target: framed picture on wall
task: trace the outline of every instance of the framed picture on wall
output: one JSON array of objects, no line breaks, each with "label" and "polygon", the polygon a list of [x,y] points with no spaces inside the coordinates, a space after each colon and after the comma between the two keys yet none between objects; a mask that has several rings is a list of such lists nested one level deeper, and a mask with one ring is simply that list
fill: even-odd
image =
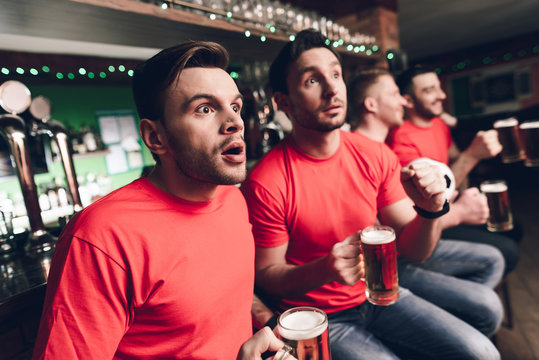
[{"label": "framed picture on wall", "polygon": [[106,157],[107,170],[109,174],[115,174],[137,169],[141,169],[143,165],[140,140],[136,119],[134,112],[130,110],[102,111],[96,113],[101,138],[105,146],[110,150]]}]

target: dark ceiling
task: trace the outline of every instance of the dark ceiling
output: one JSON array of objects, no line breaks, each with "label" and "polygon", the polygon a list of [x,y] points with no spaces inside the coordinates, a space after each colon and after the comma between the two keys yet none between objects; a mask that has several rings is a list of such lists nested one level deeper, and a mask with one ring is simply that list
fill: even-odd
[{"label": "dark ceiling", "polygon": [[399,10],[400,46],[407,54],[410,60],[419,59],[434,56],[461,49],[470,48],[489,43],[520,37],[527,34],[539,31],[539,0],[398,0]]},{"label": "dark ceiling", "polygon": [[[398,17],[401,49],[407,54],[410,61],[442,54],[458,50],[539,31],[539,0],[341,0],[289,0],[292,4],[309,9],[316,9],[322,14],[336,18],[373,6],[379,6],[398,11]],[[114,41],[121,31],[110,31],[104,25],[82,34],[77,30],[84,14],[70,14],[68,9],[77,7],[67,0],[50,0],[45,7],[35,5],[41,3],[37,0],[19,0],[15,2],[8,2],[0,14],[0,50],[29,51],[74,54],[89,54],[115,56],[122,54],[127,57],[144,59],[159,49],[161,38],[144,43],[129,41]],[[189,34],[184,31],[171,31],[165,27],[171,22],[159,21],[163,39],[173,33],[177,42]],[[138,22],[139,27],[134,27],[130,33],[136,34],[135,39],[145,39],[149,29],[145,29],[142,22]],[[55,26],[43,16],[43,12],[54,12],[59,15]],[[216,36],[218,41],[227,41],[220,32],[213,32],[210,36]],[[89,16],[96,18],[94,10],[89,6],[85,6]],[[240,46],[237,41],[228,41],[231,46]],[[192,28],[196,30],[194,26],[185,25],[184,28]],[[71,24],[75,29],[70,31]],[[77,8],[85,7],[79,4]]]}]

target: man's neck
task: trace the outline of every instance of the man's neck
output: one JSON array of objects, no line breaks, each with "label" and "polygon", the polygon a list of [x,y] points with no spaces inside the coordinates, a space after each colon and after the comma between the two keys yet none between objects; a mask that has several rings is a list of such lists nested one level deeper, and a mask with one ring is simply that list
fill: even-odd
[{"label": "man's neck", "polygon": [[292,133],[292,137],[295,143],[302,151],[311,156],[317,158],[326,158],[336,153],[340,144],[340,130],[336,129],[329,132],[322,132],[320,131],[302,128],[295,128]]},{"label": "man's neck", "polygon": [[[217,185],[199,181],[195,179],[188,177],[176,170],[172,171],[167,170],[162,164],[156,164],[153,170],[148,174],[147,178],[153,185],[170,194],[181,199],[194,202],[207,202],[211,200],[215,194],[217,187]],[[175,165],[172,169],[177,169]]]},{"label": "man's neck", "polygon": [[408,115],[407,120],[419,127],[427,128],[432,126],[432,121],[433,117],[425,117],[416,113],[410,112]]},{"label": "man's neck", "polygon": [[388,128],[381,120],[374,118],[370,118],[369,115],[366,115],[359,124],[355,131],[375,141],[381,142],[385,142],[387,136],[389,132]]}]

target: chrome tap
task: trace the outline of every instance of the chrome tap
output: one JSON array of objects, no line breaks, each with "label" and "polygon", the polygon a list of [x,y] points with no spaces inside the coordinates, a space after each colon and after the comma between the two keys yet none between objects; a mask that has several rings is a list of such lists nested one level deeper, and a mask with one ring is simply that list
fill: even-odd
[{"label": "chrome tap", "polygon": [[11,156],[14,163],[21,188],[25,204],[30,225],[29,239],[26,245],[26,250],[28,254],[45,252],[53,249],[56,238],[49,234],[45,227],[42,219],[30,156],[27,145],[24,120],[17,115],[25,110],[29,105],[31,100],[31,96],[29,91],[24,84],[16,81],[7,81],[0,86],[0,105],[8,114],[0,115],[0,133],[7,142],[9,147]]}]

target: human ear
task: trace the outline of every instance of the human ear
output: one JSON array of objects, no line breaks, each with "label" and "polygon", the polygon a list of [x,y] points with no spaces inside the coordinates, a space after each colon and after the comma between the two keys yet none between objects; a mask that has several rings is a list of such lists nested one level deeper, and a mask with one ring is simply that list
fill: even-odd
[{"label": "human ear", "polygon": [[284,93],[280,92],[276,92],[275,94],[274,92],[274,99],[277,104],[279,110],[280,110],[288,114],[291,113],[292,108],[290,100],[288,95]]},{"label": "human ear", "polygon": [[406,104],[404,106],[409,109],[412,109],[414,106],[414,102],[412,98],[409,94],[405,94],[403,95],[402,95],[406,101]]},{"label": "human ear", "polygon": [[142,118],[140,122],[139,128],[142,140],[151,152],[157,155],[165,154],[168,148],[164,130],[163,127],[159,121],[154,121],[146,118]]},{"label": "human ear", "polygon": [[368,97],[365,97],[363,104],[366,110],[370,112],[374,112],[377,111],[378,107],[378,105],[377,100],[370,96],[366,96]]}]

